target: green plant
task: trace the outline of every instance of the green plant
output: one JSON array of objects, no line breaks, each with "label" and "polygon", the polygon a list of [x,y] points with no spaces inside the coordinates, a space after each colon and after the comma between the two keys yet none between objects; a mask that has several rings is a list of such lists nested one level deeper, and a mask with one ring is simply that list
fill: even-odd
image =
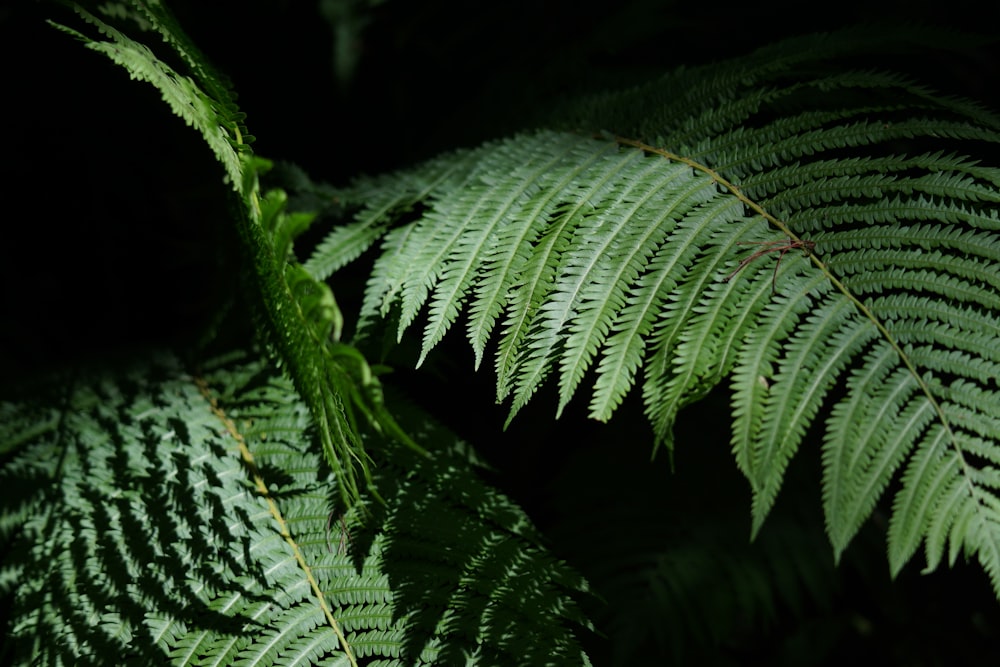
[{"label": "green plant", "polygon": [[[617,639],[612,658],[623,665],[654,644],[682,660],[685,636],[713,647],[744,631],[740,614],[762,618],[830,600],[811,517],[771,513],[802,443],[820,443],[823,521],[838,562],[891,487],[893,502],[886,510],[890,570],[895,577],[923,544],[928,571],[966,555],[979,561],[1000,596],[997,388],[1000,170],[993,167],[1000,120],[976,103],[941,95],[900,75],[830,63],[942,39],[922,32],[857,30],[782,42],[736,60],[673,72],[627,89],[579,98],[548,114],[538,127],[337,187],[313,182],[305,171],[256,157],[232,91],[161,6],[130,1],[59,18],[57,26],[144,80],[209,144],[232,191],[256,341],[182,362],[173,353],[108,374],[91,372],[53,381],[54,394],[4,404],[4,482],[14,489],[4,513],[3,591],[13,598],[8,649],[17,661],[101,665],[109,656],[145,664],[160,654],[179,664],[585,664],[594,629]],[[658,511],[677,532],[657,533],[649,514],[631,517],[598,498],[573,505],[580,526],[624,522],[626,550],[577,558],[614,605],[654,618],[691,614],[677,635],[599,611],[583,578],[553,556],[521,508],[479,480],[491,474],[464,444],[393,393],[380,362],[427,364],[461,317],[475,366],[493,361],[497,402],[510,401],[508,427],[552,378],[558,417],[590,382],[589,418],[609,422],[638,384],[654,444],[682,457],[686,439],[673,436],[679,412],[730,383],[731,449],[752,493],[752,531],[764,551],[748,557],[732,546],[733,524],[700,511],[692,520],[674,514],[683,494]],[[361,258],[372,259],[357,317],[342,313],[333,292]],[[563,525],[561,545],[601,532]],[[778,243],[780,259],[740,245]],[[733,590],[736,603],[703,582],[722,579]],[[658,508],[657,500],[640,494],[631,508]],[[409,332],[422,320],[423,336],[415,347]]]}]

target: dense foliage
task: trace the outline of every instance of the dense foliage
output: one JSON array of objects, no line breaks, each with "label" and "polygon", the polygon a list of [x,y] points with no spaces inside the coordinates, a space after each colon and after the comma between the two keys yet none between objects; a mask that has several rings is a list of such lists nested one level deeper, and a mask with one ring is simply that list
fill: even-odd
[{"label": "dense foliage", "polygon": [[[29,354],[4,361],[12,378],[0,422],[4,485],[2,591],[12,603],[4,652],[14,663],[101,664],[110,656],[143,664],[159,653],[180,664],[628,664],[640,660],[728,664],[753,659],[792,664],[852,659],[856,650],[912,665],[984,660],[994,649],[1000,581],[1000,387],[999,119],[988,106],[940,87],[962,62],[996,64],[985,42],[939,29],[863,27],[772,42],[737,57],[668,68],[645,47],[657,3],[630,4],[558,58],[541,48],[546,32],[523,26],[524,48],[552,69],[527,78],[524,60],[480,75],[472,67],[489,51],[464,40],[422,41],[413,9],[351,2],[319,2],[316,24],[327,29],[323,82],[271,73],[245,79],[233,48],[210,32],[220,14],[138,1],[43,9],[35,27],[54,52],[89,56],[82,68],[106,74],[108,57],[131,76],[86,83],[124,94],[112,127],[147,127],[145,146],[109,144],[107,174],[84,173],[80,198],[93,197],[134,162],[159,167],[187,191],[156,181],[136,198],[143,234],[79,215],[94,249],[79,270],[113,266],[95,294],[125,295],[101,341],[116,348],[141,311],[151,313],[173,352],[151,352],[147,339],[130,363],[53,363],[56,375],[42,374],[29,351],[58,354],[50,338],[11,341]],[[465,93],[441,71],[422,97],[392,97],[379,75],[406,73],[465,53],[478,84]],[[340,129],[307,99],[325,89],[337,91]],[[43,299],[21,297],[18,322],[37,322]],[[100,255],[131,234],[139,259]],[[281,134],[267,114],[315,119]],[[470,22],[469,33],[506,21],[488,12]],[[75,245],[51,260],[65,269],[81,253]],[[894,631],[924,629],[920,642],[898,643]],[[366,113],[391,101],[385,128]],[[927,580],[911,581],[919,558],[931,573]],[[573,15],[566,31],[595,25]]]}]

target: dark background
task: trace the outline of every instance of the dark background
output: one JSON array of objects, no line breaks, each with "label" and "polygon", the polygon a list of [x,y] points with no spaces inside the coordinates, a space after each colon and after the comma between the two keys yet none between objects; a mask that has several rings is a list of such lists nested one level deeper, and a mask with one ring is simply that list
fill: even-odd
[{"label": "dark background", "polygon": [[[351,42],[357,65],[349,78],[335,76],[332,32],[314,2],[169,2],[194,40],[235,86],[259,155],[300,164],[314,179],[341,184],[358,173],[380,173],[450,149],[528,128],[551,104],[579,92],[628,84],[676,67],[734,57],[788,36],[873,21],[955,27],[987,35],[997,31],[998,4],[909,2],[815,4],[627,2],[470,2],[390,0],[364,12],[370,23]],[[50,3],[24,2],[0,10],[6,117],[3,166],[0,364],[3,391],[14,395],[46,369],[164,346],[189,348],[237,285],[232,227],[219,168],[197,134],[175,118],[149,85],[129,82],[127,73],[43,22],[46,17],[72,17]],[[540,394],[505,433],[500,432],[506,410],[492,405],[492,375],[472,373],[472,354],[458,335],[451,335],[424,373],[398,368],[399,384],[475,444],[499,467],[494,481],[518,499],[553,539],[552,548],[582,569],[601,564],[588,544],[620,542],[625,552],[634,533],[649,530],[650,513],[676,523],[714,550],[747,551],[749,492],[730,464],[727,397],[722,389],[682,415],[673,474],[664,455],[650,463],[650,434],[635,395],[608,426],[585,421],[583,398],[557,423],[552,395]],[[720,664],[779,663],[806,654],[818,665],[865,657],[889,664],[919,665],[993,663],[1000,657],[998,605],[978,564],[920,577],[920,553],[895,585],[890,585],[884,554],[884,527],[875,522],[859,535],[857,547],[836,570],[828,553],[816,558],[829,571],[823,587],[798,609],[780,607],[763,633],[737,632],[706,644]],[[977,48],[953,55],[926,57],[911,72],[937,87],[994,105],[999,72],[996,48]],[[803,451],[794,463],[773,520],[778,527],[803,522],[804,543],[822,542],[817,456]],[[348,318],[363,286],[348,273],[334,286]],[[663,647],[650,639],[647,665],[666,661]],[[707,537],[707,526],[722,526],[724,537]],[[606,657],[607,645],[596,641],[595,656]],[[469,404],[454,406],[456,386]],[[691,619],[667,619],[680,627]]]}]

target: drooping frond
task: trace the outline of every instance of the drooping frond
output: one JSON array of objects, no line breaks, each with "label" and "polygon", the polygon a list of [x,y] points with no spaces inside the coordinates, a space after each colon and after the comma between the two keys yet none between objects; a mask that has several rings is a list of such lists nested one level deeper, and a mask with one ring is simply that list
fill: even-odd
[{"label": "drooping frond", "polygon": [[[890,560],[896,572],[924,540],[929,566],[964,552],[976,553],[1000,595],[1000,517],[995,462],[1000,456],[997,373],[1000,360],[1000,170],[989,164],[1000,141],[1000,120],[976,103],[944,96],[898,74],[831,67],[832,57],[881,45],[877,34],[844,33],[791,42],[734,62],[679,72],[638,89],[603,96],[573,108],[564,130],[538,130],[480,146],[389,177],[342,193],[364,206],[354,226],[367,225],[375,210],[381,222],[397,197],[405,199],[408,214],[395,225],[380,222],[383,248],[372,269],[363,316],[398,314],[400,337],[422,318],[424,359],[458,321],[463,320],[476,365],[493,344],[498,400],[511,399],[511,418],[550,377],[559,387],[557,414],[590,382],[590,416],[604,421],[638,384],[657,442],[669,442],[678,410],[728,379],[732,390],[733,451],[754,491],[754,533],[773,504],[789,462],[811,429],[821,429],[824,449],[824,501],[829,535],[839,556],[898,470],[903,469],[890,532]],[[337,227],[307,261],[308,267],[337,266]],[[419,202],[411,182],[428,185]]]},{"label": "drooping frond", "polygon": [[265,360],[235,358],[209,363],[201,376],[185,374],[174,357],[164,357],[117,374],[84,375],[44,427],[27,429],[15,412],[32,408],[27,401],[0,407],[0,442],[20,442],[0,474],[4,487],[2,592],[13,599],[5,653],[18,664],[357,665],[363,659],[386,665],[451,664],[457,656],[468,656],[468,664],[588,664],[573,632],[584,627],[572,595],[585,591],[581,579],[546,552],[524,513],[505,497],[481,483],[456,439],[415,412],[406,424],[434,454],[431,458],[397,446],[399,457],[379,469],[387,504],[364,522],[358,509],[341,513],[333,477],[322,468],[308,408]]},{"label": "drooping frond", "polygon": [[[132,77],[154,84],[173,111],[202,135],[221,164],[238,200],[236,222],[252,267],[248,277],[253,292],[250,296],[261,323],[260,332],[309,407],[326,460],[336,474],[345,505],[353,505],[372,480],[368,455],[359,434],[357,413],[387,432],[400,436],[405,443],[413,444],[398,428],[380,402],[380,387],[363,357],[339,341],[343,320],[329,285],[315,279],[292,258],[293,240],[313,221],[311,214],[285,212],[287,197],[280,189],[261,194],[257,175],[271,168],[269,162],[253,156],[243,121],[227,82],[217,73],[183,33],[168,10],[157,2],[104,3],[92,14],[77,4],[72,5],[88,29],[98,32],[103,38],[93,38],[62,24],[57,27],[81,39],[87,47],[104,54],[129,71]],[[147,45],[130,37],[129,32],[152,33],[166,43],[170,51],[161,58]],[[178,71],[166,61],[179,56],[184,72]]]},{"label": "drooping frond", "polygon": [[[93,29],[97,30],[105,39],[94,39],[71,27],[53,23],[58,28],[80,39],[86,47],[105,55],[128,71],[132,78],[148,82],[156,87],[171,110],[202,136],[224,168],[226,179],[238,190],[247,176],[247,162],[251,154],[249,145],[253,140],[243,124],[244,115],[238,111],[230,86],[182,32],[169,12],[159,3],[131,2],[127,3],[104,3],[99,9],[104,21],[77,4],[72,5],[77,14]],[[172,53],[179,56],[190,75],[178,71],[152,52],[149,45],[129,37],[125,30],[154,34],[169,45]]]}]

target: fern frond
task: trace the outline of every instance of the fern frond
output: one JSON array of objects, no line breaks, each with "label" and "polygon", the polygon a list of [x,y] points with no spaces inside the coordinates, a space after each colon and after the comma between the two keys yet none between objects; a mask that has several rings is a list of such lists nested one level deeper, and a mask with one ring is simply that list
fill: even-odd
[{"label": "fern frond", "polygon": [[[236,223],[252,265],[251,281],[263,336],[310,409],[326,460],[338,478],[343,503],[349,507],[360,499],[364,485],[372,482],[369,458],[359,434],[358,414],[405,443],[414,444],[396,425],[380,402],[378,382],[363,359],[339,342],[343,321],[331,289],[298,264],[292,252],[294,239],[313,223],[313,212],[288,212],[286,193],[276,190],[262,195],[258,175],[271,167],[270,162],[254,157],[249,145],[253,138],[248,135],[228,83],[217,73],[183,33],[167,9],[159,4],[131,2],[98,7],[103,20],[76,4],[71,4],[87,25],[108,39],[93,38],[66,26],[53,24],[83,41],[87,47],[103,53],[130,72],[132,77],[153,83],[173,110],[202,135],[223,167],[238,202]],[[188,74],[177,71],[148,47],[126,35],[126,29],[153,32],[165,42],[172,56],[179,56]]]},{"label": "fern frond", "polygon": [[[429,188],[419,215],[388,230],[368,285],[365,314],[399,312],[399,337],[426,311],[421,361],[464,313],[476,366],[494,337],[498,400],[511,399],[511,419],[551,375],[557,376],[557,416],[591,378],[590,416],[605,421],[637,383],[657,442],[668,442],[679,410],[728,378],[732,389],[733,451],[754,492],[752,525],[755,535],[776,499],[788,464],[813,430],[823,430],[825,518],[836,555],[840,555],[899,469],[904,469],[889,542],[895,572],[926,538],[929,563],[938,563],[946,541],[951,555],[967,550],[997,573],[992,527],[1000,518],[991,465],[999,445],[989,415],[998,395],[1000,170],[984,162],[1000,142],[1000,118],[975,102],[949,97],[895,73],[834,68],[831,58],[866,46],[881,51],[876,34],[850,31],[768,48],[737,61],[680,72],[637,89],[603,96],[572,109],[564,126],[596,132],[539,130],[462,152],[463,176]],[[917,31],[901,35],[905,49],[919,45]],[[402,184],[420,175],[419,166],[396,177]],[[308,261],[317,266],[331,249],[325,245]],[[769,243],[758,255],[743,245]],[[957,406],[952,393],[975,405]]]},{"label": "fern frond", "polygon": [[196,79],[183,75],[158,58],[146,45],[130,38],[124,32],[101,20],[78,5],[72,5],[81,18],[110,40],[95,40],[72,28],[53,23],[55,27],[80,39],[86,47],[102,53],[127,70],[133,78],[149,82],[158,89],[173,112],[201,134],[225,170],[226,180],[238,188],[244,179],[245,161],[249,155],[249,144],[252,140],[242,125],[242,115],[236,111],[233,98],[227,86],[181,33],[164,7],[131,2],[129,7],[110,5],[103,8],[109,19],[121,19],[140,31],[154,30],[183,56]]},{"label": "fern frond", "polygon": [[[391,664],[441,664],[440,656],[479,655],[471,664],[525,663],[516,653],[528,646],[556,664],[577,665],[587,661],[572,631],[586,626],[571,597],[585,590],[582,580],[544,551],[521,509],[480,482],[452,437],[413,412],[410,423],[436,451],[432,458],[404,448],[379,470],[387,504],[365,522],[337,507],[336,479],[323,471],[308,410],[291,383],[263,359],[247,358],[208,365],[204,375],[191,377],[170,355],[114,374],[82,377],[65,404],[53,406],[63,426],[30,434],[0,474],[0,483],[24,495],[5,499],[4,576],[17,575],[5,647],[16,664],[114,664],[161,662],[182,665],[354,665],[367,656]],[[13,410],[1,410],[0,437],[7,439],[25,430]],[[423,585],[439,571],[433,554],[444,555],[452,569],[428,588]],[[517,625],[516,639],[500,630]],[[32,510],[13,512],[16,500]],[[18,407],[32,409],[26,398]]]}]

